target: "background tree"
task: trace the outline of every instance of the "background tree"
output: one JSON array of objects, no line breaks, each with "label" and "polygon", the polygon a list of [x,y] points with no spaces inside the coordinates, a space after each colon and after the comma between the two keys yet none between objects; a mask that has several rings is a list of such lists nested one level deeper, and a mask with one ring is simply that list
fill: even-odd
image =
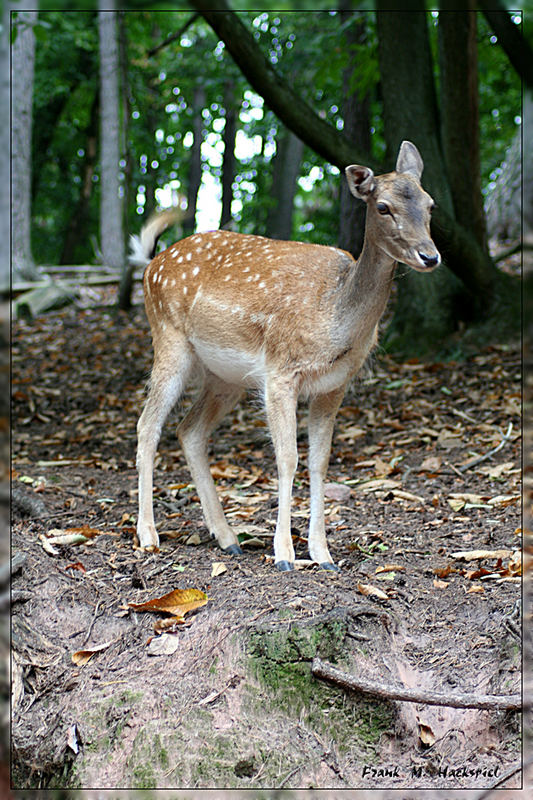
[{"label": "background tree", "polygon": [[17,14],[15,32],[15,38],[12,48],[12,129],[11,133],[12,205],[12,256],[14,270],[23,278],[34,280],[38,278],[31,247],[31,174],[32,170],[31,155],[33,84],[35,51],[35,42],[34,27],[37,20],[37,11],[24,11]]},{"label": "background tree", "polygon": [[118,38],[116,11],[109,10],[109,2],[103,2],[98,15],[99,30],[100,78],[100,151],[101,177],[100,208],[100,226],[102,257],[105,264],[122,271],[119,305],[123,308],[129,307],[131,292],[131,271],[125,264],[124,239],[122,220],[122,207],[119,178],[120,144],[120,123],[118,78],[119,72]]}]

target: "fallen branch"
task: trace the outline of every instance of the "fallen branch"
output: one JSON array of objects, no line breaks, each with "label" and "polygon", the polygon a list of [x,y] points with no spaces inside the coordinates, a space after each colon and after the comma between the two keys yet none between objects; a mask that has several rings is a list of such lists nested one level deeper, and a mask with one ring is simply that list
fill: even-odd
[{"label": "fallen branch", "polygon": [[457,694],[451,695],[439,692],[409,689],[402,687],[393,687],[360,678],[342,671],[316,657],[312,663],[312,676],[328,681],[345,689],[367,693],[386,699],[459,708],[474,708],[490,710],[522,710],[521,695],[498,696],[488,695]]},{"label": "fallen branch", "polygon": [[482,462],[490,458],[502,449],[507,442],[510,441],[510,436],[514,425],[510,422],[507,431],[503,436],[502,441],[494,448],[486,453],[457,468],[461,473]]}]

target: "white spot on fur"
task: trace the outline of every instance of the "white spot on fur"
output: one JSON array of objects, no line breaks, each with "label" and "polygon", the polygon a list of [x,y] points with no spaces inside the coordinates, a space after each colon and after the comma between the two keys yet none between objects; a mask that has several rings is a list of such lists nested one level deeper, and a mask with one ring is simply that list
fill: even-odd
[{"label": "white spot on fur", "polygon": [[192,271],[192,275],[195,276],[199,273],[199,268],[197,265]]},{"label": "white spot on fur", "polygon": [[189,261],[192,259],[192,253],[190,252],[189,251],[186,255],[186,260]]}]

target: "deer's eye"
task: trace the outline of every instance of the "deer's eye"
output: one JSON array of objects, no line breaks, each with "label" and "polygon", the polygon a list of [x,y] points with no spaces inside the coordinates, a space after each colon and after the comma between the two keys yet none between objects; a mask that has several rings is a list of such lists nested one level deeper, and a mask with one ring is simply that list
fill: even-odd
[{"label": "deer's eye", "polygon": [[377,210],[379,214],[383,215],[390,214],[390,211],[388,205],[382,202],[378,202],[376,205]]}]

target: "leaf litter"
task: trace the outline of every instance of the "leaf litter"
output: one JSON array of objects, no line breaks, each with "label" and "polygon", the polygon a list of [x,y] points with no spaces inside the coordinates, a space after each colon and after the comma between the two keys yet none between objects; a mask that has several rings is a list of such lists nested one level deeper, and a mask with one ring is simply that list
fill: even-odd
[{"label": "leaf litter", "polygon": [[[62,770],[61,742],[74,745],[89,736],[81,714],[118,686],[147,696],[137,702],[131,731],[139,731],[156,718],[164,724],[156,698],[171,693],[179,719],[187,720],[199,699],[238,696],[242,686],[224,690],[238,666],[228,644],[249,619],[280,620],[289,608],[297,620],[367,607],[395,616],[397,631],[390,639],[384,627],[363,626],[366,657],[351,653],[368,677],[397,668],[405,686],[429,679],[434,685],[488,686],[493,692],[515,691],[520,682],[520,663],[506,622],[520,597],[520,575],[532,562],[520,559],[520,349],[491,346],[459,362],[402,364],[382,354],[348,392],[337,420],[329,469],[325,514],[331,553],[343,570],[337,574],[321,572],[307,557],[308,480],[304,406],[298,412],[300,461],[294,489],[293,538],[299,570],[287,578],[272,567],[272,543],[276,514],[276,470],[262,410],[253,401],[238,406],[222,423],[210,446],[211,462],[225,508],[244,546],[255,540],[242,557],[230,558],[210,542],[194,487],[175,436],[174,417],[163,431],[154,471],[156,521],[161,534],[160,553],[146,554],[132,548],[136,517],[135,427],[143,402],[151,354],[147,323],[141,311],[115,316],[99,309],[71,309],[33,321],[13,323],[13,484],[44,501],[48,518],[20,512],[14,514],[13,549],[27,556],[27,566],[13,577],[13,591],[36,599],[12,605],[13,646],[17,677],[12,729],[17,764],[31,769],[37,758]],[[510,721],[495,720],[491,730],[477,717],[437,719],[428,712],[423,721],[437,738],[431,749],[442,759],[447,723],[466,732],[458,751],[466,758],[504,766],[516,756],[518,737]],[[360,774],[347,757],[337,754],[341,772],[331,771],[310,745],[270,729],[268,743],[260,744],[264,723],[235,715],[242,752],[258,738],[258,753],[273,744],[276,751],[322,765],[326,778],[308,773],[313,785],[343,788],[360,785]],[[192,587],[209,599],[194,616],[155,608],[134,611],[129,602],[141,606]],[[122,785],[133,739],[131,734],[106,764],[93,765],[100,785]],[[388,753],[408,769],[418,734],[417,721],[405,716],[402,736],[387,740]],[[83,668],[71,662],[71,652],[93,652]],[[76,544],[51,543],[52,537],[76,535],[85,537]],[[454,556],[474,551],[497,554],[467,561]],[[193,393],[184,395],[180,416],[191,407]],[[143,655],[163,659],[157,673]],[[208,699],[203,707],[216,710],[221,700]],[[223,564],[227,570],[213,575],[213,564]],[[187,768],[173,780],[187,781]]]}]

